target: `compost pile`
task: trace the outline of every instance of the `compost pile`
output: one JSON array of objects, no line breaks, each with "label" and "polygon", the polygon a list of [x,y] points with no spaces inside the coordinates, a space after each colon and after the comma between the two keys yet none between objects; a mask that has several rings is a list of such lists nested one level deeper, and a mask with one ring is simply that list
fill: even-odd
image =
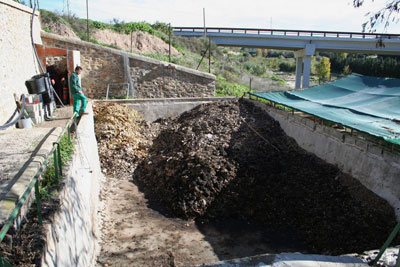
[{"label": "compost pile", "polygon": [[338,168],[325,162],[301,149],[294,140],[285,135],[279,124],[260,109],[247,101],[239,100],[200,105],[176,118],[161,122],[165,127],[155,139],[146,159],[141,162],[134,172],[134,180],[147,195],[160,203],[176,216],[189,219],[195,219],[199,222],[233,217],[259,221],[272,230],[295,232],[307,245],[310,253],[337,254],[360,251],[381,246],[396,223],[393,209],[385,202],[366,189],[356,180],[340,172]]},{"label": "compost pile", "polygon": [[139,161],[146,157],[148,147],[151,145],[152,133],[149,129],[149,125],[140,115],[137,111],[126,106],[110,103],[97,103],[94,107],[95,130],[101,164],[103,172],[112,175],[118,175],[124,173],[132,173]]}]

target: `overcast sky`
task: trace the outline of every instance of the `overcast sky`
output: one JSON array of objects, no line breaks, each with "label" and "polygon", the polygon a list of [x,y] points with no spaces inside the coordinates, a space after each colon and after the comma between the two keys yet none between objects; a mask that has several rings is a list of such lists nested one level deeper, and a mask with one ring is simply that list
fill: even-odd
[{"label": "overcast sky", "polygon": [[[126,21],[144,21],[152,23],[158,21],[170,23],[174,26],[203,26],[203,7],[206,11],[206,27],[247,27],[304,30],[349,31],[361,31],[363,22],[369,19],[364,15],[369,11],[375,11],[384,6],[385,0],[365,0],[366,4],[361,8],[354,8],[351,0],[226,0],[205,0],[199,1],[179,0],[89,0],[89,19],[109,22],[114,18]],[[40,8],[52,11],[66,12],[66,0],[39,0]],[[69,0],[71,13],[86,19],[86,0]],[[377,32],[400,33],[400,24],[393,24],[385,30],[381,27],[377,28]]]}]

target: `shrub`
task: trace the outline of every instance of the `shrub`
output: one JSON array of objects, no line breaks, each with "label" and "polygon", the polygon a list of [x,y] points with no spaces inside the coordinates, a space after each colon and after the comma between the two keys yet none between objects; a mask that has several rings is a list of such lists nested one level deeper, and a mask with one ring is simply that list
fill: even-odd
[{"label": "shrub", "polygon": [[279,70],[285,72],[294,72],[296,69],[296,65],[292,63],[287,62],[283,62],[279,64]]}]

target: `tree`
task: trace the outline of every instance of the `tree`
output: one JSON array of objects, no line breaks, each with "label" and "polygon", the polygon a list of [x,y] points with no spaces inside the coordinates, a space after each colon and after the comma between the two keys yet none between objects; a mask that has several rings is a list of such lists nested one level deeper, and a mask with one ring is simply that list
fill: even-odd
[{"label": "tree", "polygon": [[[400,0],[388,0],[385,7],[379,10],[374,14],[367,13],[370,15],[369,21],[365,22],[362,26],[363,26],[363,32],[367,29],[372,32],[376,31],[375,27],[380,23],[384,23],[384,27],[386,28],[388,27],[390,23],[398,23],[400,19],[396,16],[399,14],[400,8]],[[363,5],[365,1],[366,0],[353,0],[353,6],[357,8]]]},{"label": "tree", "polygon": [[330,60],[328,57],[322,57],[322,58],[318,64],[316,66],[316,72],[319,79],[319,82],[328,80],[330,77],[330,69],[331,65]]}]

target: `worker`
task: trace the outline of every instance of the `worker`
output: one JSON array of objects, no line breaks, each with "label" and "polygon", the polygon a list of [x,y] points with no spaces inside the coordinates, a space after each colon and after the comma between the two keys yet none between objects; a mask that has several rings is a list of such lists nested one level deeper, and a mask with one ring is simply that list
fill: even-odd
[{"label": "worker", "polygon": [[87,103],[87,99],[83,93],[82,89],[80,84],[78,75],[80,75],[82,71],[82,67],[78,66],[75,68],[75,72],[71,75],[69,80],[70,82],[70,87],[73,98],[73,112],[79,117],[84,114],[88,114],[89,113],[85,112]]}]

